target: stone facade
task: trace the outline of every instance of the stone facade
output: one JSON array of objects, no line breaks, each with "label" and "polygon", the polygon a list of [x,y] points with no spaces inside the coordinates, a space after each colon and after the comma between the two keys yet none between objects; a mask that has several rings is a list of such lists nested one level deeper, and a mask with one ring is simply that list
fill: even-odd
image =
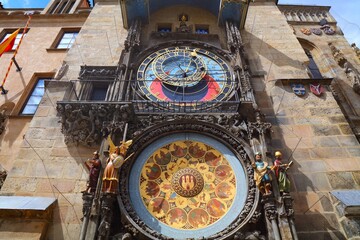
[{"label": "stone facade", "polygon": [[[354,68],[360,70],[356,53],[347,42],[326,7],[291,6],[278,6],[272,1],[257,1],[249,3],[244,27],[240,31],[242,42],[234,54],[228,48],[229,34],[215,15],[206,10],[185,5],[167,7],[151,14],[150,22],[142,24],[140,46],[126,41],[135,38],[129,29],[124,29],[125,9],[118,1],[97,1],[90,13],[73,9],[74,14],[51,15],[46,14],[51,8],[53,1],[40,14],[34,15],[27,35],[16,59],[23,69],[20,73],[12,69],[5,86],[9,91],[0,102],[0,106],[8,105],[5,131],[1,134],[0,164],[9,173],[1,190],[0,195],[55,197],[57,201],[52,221],[46,234],[46,239],[79,239],[84,211],[81,191],[86,190],[87,171],[83,163],[96,150],[105,149],[106,142],[85,146],[74,143],[65,143],[61,114],[56,108],[57,102],[69,101],[69,81],[83,77],[80,71],[85,67],[112,67],[122,74],[114,79],[133,77],[131,59],[142,58],[146,56],[134,56],[160,43],[166,43],[168,35],[155,35],[158,25],[165,24],[170,25],[173,31],[180,26],[179,15],[185,13],[190,16],[186,26],[205,25],[211,34],[206,37],[187,35],[187,39],[211,43],[228,54],[239,55],[244,62],[231,62],[231,67],[240,66],[249,67],[251,90],[255,99],[252,109],[265,114],[263,120],[272,125],[270,137],[266,141],[266,151],[272,154],[266,160],[272,165],[273,152],[281,150],[285,162],[294,162],[289,171],[291,182],[291,195],[294,200],[295,226],[299,239],[349,239],[358,237],[358,218],[346,219],[338,208],[339,202],[329,193],[336,189],[360,189],[360,158],[359,131],[360,95],[354,92],[344,66],[337,61],[332,43]],[[247,138],[237,124],[220,124],[225,119],[218,115],[212,119],[214,127],[210,126],[212,118],[197,117],[193,129],[188,126],[194,120],[181,115],[172,118],[168,117],[141,118],[136,129],[129,129],[135,137],[138,129],[146,139],[146,126],[162,125],[159,134],[163,134],[162,129],[175,128],[173,122],[178,123],[182,131],[187,130],[206,129],[217,134],[228,131],[228,145],[239,143],[243,144]],[[34,117],[24,117],[19,114],[33,86],[37,76],[58,78],[47,82],[46,92]],[[65,51],[50,49],[62,28],[82,28],[71,49]],[[304,49],[311,53],[324,79],[316,79],[325,89],[320,97],[310,92],[309,84],[313,82],[307,71],[309,60]],[[5,29],[22,27],[28,18],[21,15],[10,15],[0,14],[0,33]],[[334,30],[333,34],[305,34],[305,29],[319,29],[323,17]],[[296,96],[290,87],[292,83],[303,83],[307,92],[303,97]],[[12,54],[7,52],[0,58],[0,76],[4,75]],[[267,229],[271,229],[271,200],[262,221]],[[277,220],[281,226],[282,239],[292,239],[287,223],[282,225],[280,216]],[[141,228],[134,223],[138,227],[122,226],[127,234],[137,235]],[[257,232],[238,232],[231,239],[244,239]],[[248,122],[255,122],[255,113],[248,113],[243,102],[241,114],[251,116]],[[251,211],[253,223],[258,222],[260,214],[253,205]],[[242,154],[251,156],[246,163],[251,176],[252,169],[249,163],[254,155],[236,149]],[[113,131],[124,132],[123,126],[108,125]],[[36,222],[23,224],[28,228],[37,228]],[[144,230],[146,236],[159,236],[156,232],[152,234],[150,230]],[[34,233],[34,238],[44,237],[45,233],[39,234]],[[259,193],[252,193],[251,197],[258,199]],[[58,72],[61,66],[65,66],[63,74]],[[276,239],[276,235],[269,234],[268,239]],[[99,231],[103,237],[110,233]],[[249,143],[250,148],[251,152],[256,148]],[[114,221],[120,221],[120,212]],[[103,167],[106,159],[102,153]],[[8,226],[8,220],[1,219],[4,223]],[[130,100],[125,95],[121,100]],[[98,230],[90,229],[94,235]],[[85,4],[79,0],[76,4]],[[135,149],[143,149],[136,145]]]}]

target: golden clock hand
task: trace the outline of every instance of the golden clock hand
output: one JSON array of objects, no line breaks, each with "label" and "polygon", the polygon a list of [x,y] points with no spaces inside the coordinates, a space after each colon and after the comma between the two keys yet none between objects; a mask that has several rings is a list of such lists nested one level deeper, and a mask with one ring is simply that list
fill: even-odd
[{"label": "golden clock hand", "polygon": [[191,65],[192,59],[197,57],[197,54],[195,50],[194,50],[190,53],[191,57],[189,63],[185,71],[185,73],[187,73],[189,68]]}]

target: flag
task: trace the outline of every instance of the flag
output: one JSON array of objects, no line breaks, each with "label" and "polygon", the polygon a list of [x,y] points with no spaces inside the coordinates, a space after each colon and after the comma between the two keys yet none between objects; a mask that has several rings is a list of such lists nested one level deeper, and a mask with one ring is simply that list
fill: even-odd
[{"label": "flag", "polygon": [[4,52],[7,52],[11,50],[14,44],[16,37],[20,30],[19,28],[18,30],[17,30],[13,33],[6,39],[1,43],[0,44],[0,58],[1,56]]}]

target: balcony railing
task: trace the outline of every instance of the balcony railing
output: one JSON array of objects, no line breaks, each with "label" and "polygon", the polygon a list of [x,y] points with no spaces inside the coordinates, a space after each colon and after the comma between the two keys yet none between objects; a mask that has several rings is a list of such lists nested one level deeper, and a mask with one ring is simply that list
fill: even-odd
[{"label": "balcony railing", "polygon": [[[155,100],[147,98],[145,94],[140,88],[140,87],[135,81],[93,80],[71,80],[69,86],[66,96],[63,101],[60,101],[59,104],[97,104],[108,105],[127,104],[131,105],[135,113],[140,114],[161,114],[168,113],[172,114],[195,113],[234,113],[238,112],[241,100],[237,91],[225,89],[228,91],[222,100],[199,101],[190,99],[188,93],[179,91],[175,93],[177,94],[176,100],[167,100],[163,101],[155,99]],[[234,89],[236,89],[236,83],[226,83]]]}]

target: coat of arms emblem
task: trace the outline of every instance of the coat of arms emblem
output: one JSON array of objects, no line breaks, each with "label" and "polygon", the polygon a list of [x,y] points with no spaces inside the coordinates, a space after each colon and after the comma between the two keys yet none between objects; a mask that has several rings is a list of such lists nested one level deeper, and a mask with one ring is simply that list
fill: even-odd
[{"label": "coat of arms emblem", "polygon": [[295,84],[291,84],[291,87],[294,93],[299,96],[304,96],[306,92],[306,90],[303,84],[298,84],[299,83]]}]

